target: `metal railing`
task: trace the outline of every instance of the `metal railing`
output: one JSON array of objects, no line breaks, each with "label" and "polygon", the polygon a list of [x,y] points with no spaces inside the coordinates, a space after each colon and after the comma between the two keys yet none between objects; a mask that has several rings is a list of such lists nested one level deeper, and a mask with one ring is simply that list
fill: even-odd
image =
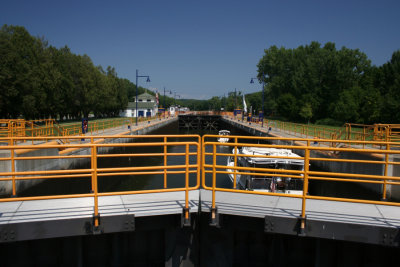
[{"label": "metal railing", "polygon": [[[185,220],[189,219],[188,191],[200,188],[200,167],[202,172],[202,185],[204,189],[212,191],[212,216],[215,216],[216,196],[217,191],[290,197],[302,199],[301,219],[306,217],[306,200],[313,199],[400,206],[399,202],[387,200],[387,192],[389,187],[400,185],[400,177],[393,176],[393,168],[399,168],[400,151],[390,149],[394,142],[352,141],[341,140],[341,144],[352,144],[378,146],[384,149],[369,149],[329,146],[339,140],[295,138],[281,138],[246,136],[223,136],[230,139],[229,143],[220,143],[216,141],[219,135],[205,135],[201,140],[199,135],[118,135],[114,136],[86,136],[83,142],[80,136],[60,138],[70,138],[70,143],[59,144],[53,141],[61,137],[41,137],[48,142],[40,145],[15,145],[19,139],[34,139],[30,137],[12,138],[0,138],[0,142],[13,144],[8,146],[0,146],[1,162],[9,162],[9,169],[0,171],[0,183],[11,183],[10,197],[0,198],[0,202],[22,201],[48,199],[92,197],[94,202],[94,225],[99,226],[99,213],[98,198],[104,196],[185,191]],[[238,158],[247,156],[239,153],[238,149],[244,147],[276,148],[289,149],[300,156],[295,158],[304,161],[304,170],[290,170],[237,166]],[[60,179],[70,179],[87,178],[91,182],[87,192],[76,194],[35,196],[23,197],[19,196],[18,185],[23,180],[34,180]],[[381,188],[381,198],[385,201],[309,194],[308,185],[313,180],[332,182],[345,182],[375,185]],[[238,175],[248,175],[292,178],[303,182],[302,193],[297,195],[272,192],[240,189],[235,186]],[[130,189],[122,191],[99,192],[99,177],[134,176],[138,175],[159,175],[162,179],[162,188],[146,189]],[[54,166],[40,170],[22,171],[17,167],[19,162],[29,161],[33,163],[38,160],[49,162],[54,161],[84,160],[90,162],[90,167],[67,170]],[[138,159],[159,158],[158,164],[153,163],[146,166],[121,166],[106,168],[99,165],[98,161],[103,158],[127,158]],[[349,164],[348,171],[341,172],[314,170],[309,167],[324,164]],[[233,176],[233,188],[217,187],[217,177],[222,174],[227,179],[229,174]],[[170,175],[184,175],[184,187],[170,187],[169,179]],[[53,149],[59,151],[51,157],[45,152],[38,156],[26,156],[27,152],[45,150]],[[233,157],[234,166],[227,166],[225,159],[222,163],[217,163],[220,157]],[[137,151],[126,151],[109,154],[104,154],[112,148],[135,149]],[[229,147],[229,151],[220,152],[217,148],[222,146]],[[179,163],[173,164],[169,160],[176,157],[181,158]],[[81,154],[66,153],[66,151],[80,149]],[[175,152],[168,149],[173,146],[181,148],[181,151]],[[268,158],[270,156],[252,155],[252,157]],[[275,156],[273,158],[292,159],[284,156]],[[194,181],[190,182],[190,176],[195,177]],[[156,148],[157,151],[152,151],[148,148]]]},{"label": "metal railing", "polygon": [[[24,201],[50,199],[92,197],[94,202],[94,227],[99,226],[99,197],[104,196],[138,194],[185,191],[185,204],[184,215],[185,220],[189,220],[189,191],[198,189],[200,185],[200,154],[201,150],[200,143],[200,135],[139,135],[131,136],[121,135],[119,136],[92,136],[85,139],[91,141],[86,143],[79,143],[81,137],[68,137],[72,142],[68,144],[55,144],[51,141],[61,137],[45,138],[48,142],[41,145],[18,145],[0,146],[1,162],[9,162],[10,170],[1,170],[0,175],[0,183],[11,183],[11,197],[0,198],[0,202]],[[32,180],[63,179],[61,178],[71,179],[86,178],[90,180],[90,190],[86,193],[62,195],[55,195],[20,197],[17,184],[22,181]],[[99,192],[99,177],[125,176],[146,175],[161,175],[163,180],[162,188],[149,189],[145,190],[133,189],[127,191]],[[50,169],[22,171],[17,169],[17,162],[28,161],[34,162],[39,160],[52,161],[86,160],[91,163],[89,168],[71,169],[67,170],[54,166]],[[145,159],[151,158],[159,158],[159,165],[141,166],[120,166],[107,168],[97,165],[100,158],[133,158],[135,162],[138,158]],[[71,148],[83,150],[82,155],[59,153],[51,157],[44,151],[41,156],[25,156],[26,152],[54,149],[64,151]],[[184,176],[184,187],[169,187],[169,176],[178,174]],[[126,149],[134,149],[143,148],[139,151],[127,151],[123,153],[100,154],[100,151],[117,148]],[[0,138],[0,141],[5,141],[14,144],[22,138]],[[181,152],[169,151],[172,146],[181,148]],[[195,177],[195,181],[189,182],[190,174]],[[182,158],[175,161],[176,165],[170,162],[175,158]],[[157,150],[152,152],[150,148]],[[23,138],[28,140],[33,138]],[[98,140],[103,140],[101,144]]]},{"label": "metal railing", "polygon": [[[317,125],[293,123],[267,119],[265,117],[264,122],[264,128],[292,135],[295,137],[304,138],[329,139],[336,140],[374,141],[398,142],[398,144],[394,144],[394,146],[400,146],[400,124],[376,124],[370,125],[347,123],[340,127],[319,126]],[[247,118],[240,115],[234,116],[231,114],[226,116],[236,121],[250,122],[256,124],[261,124],[261,120],[257,117],[254,117],[249,120]],[[360,144],[365,148],[366,144]]]},{"label": "metal railing", "polygon": [[[80,122],[59,124],[56,120],[52,119],[33,120],[15,119],[11,120],[0,120],[0,137],[36,137],[59,136],[73,136],[82,134],[82,126]],[[104,133],[106,129],[131,126],[135,125],[135,118],[112,118],[114,119],[109,119],[89,121],[88,129],[87,133],[96,134]],[[138,122],[148,122],[154,120],[163,118],[160,113],[156,116],[150,117],[139,117]],[[19,140],[23,141],[26,139],[21,139]]]},{"label": "metal railing", "polygon": [[[327,146],[316,146],[315,142],[322,143],[330,143],[337,142],[337,140],[290,138],[257,137],[251,136],[223,136],[230,139],[229,143],[220,143],[216,141],[219,135],[203,135],[202,140],[202,188],[212,191],[212,198],[211,217],[215,220],[216,212],[216,191],[252,194],[267,195],[296,198],[302,199],[301,217],[301,230],[305,227],[306,205],[307,199],[313,199],[396,206],[400,206],[400,202],[388,201],[380,201],[367,199],[349,198],[336,197],[310,194],[308,187],[311,180],[317,180],[331,182],[346,182],[364,184],[374,184],[382,188],[381,193],[382,200],[387,200],[388,186],[400,186],[400,177],[394,176],[388,171],[399,165],[400,151],[390,149],[394,142],[379,142],[357,141],[358,146],[365,144],[383,147],[385,149],[365,149],[343,148]],[[304,170],[273,169],[244,166],[238,166],[239,157],[244,158],[248,157],[271,158],[271,156],[239,154],[242,147],[252,147],[267,148],[288,149],[301,156],[294,159],[304,161]],[[238,175],[247,175],[275,177],[287,177],[303,181],[302,194],[291,194],[272,192],[241,189],[236,188]],[[347,171],[339,172],[314,170],[310,170],[310,166],[316,166],[327,163],[351,165]],[[217,187],[217,174],[222,174],[226,179],[228,174],[233,176],[232,188]],[[226,157],[233,157],[234,166],[227,166]],[[220,147],[229,147],[229,152],[218,152]],[[287,156],[273,156],[274,159],[279,158],[287,160],[293,159]],[[355,143],[355,141],[344,141],[342,143]],[[206,175],[211,176],[211,181],[206,179]],[[217,164],[221,157],[223,164]],[[354,168],[360,169],[355,173]],[[370,173],[373,169],[376,173]]]}]

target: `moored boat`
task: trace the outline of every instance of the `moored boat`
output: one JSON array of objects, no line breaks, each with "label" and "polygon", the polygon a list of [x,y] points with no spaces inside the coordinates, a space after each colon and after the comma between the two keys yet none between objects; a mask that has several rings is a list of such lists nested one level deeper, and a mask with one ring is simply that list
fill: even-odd
[{"label": "moored boat", "polygon": [[217,139],[219,141],[217,142],[223,143],[227,143],[229,140],[229,138],[223,136],[227,136],[230,135],[230,131],[226,130],[220,130],[219,133],[220,136],[222,136]]},{"label": "moored boat", "polygon": [[[236,166],[241,167],[247,167],[258,168],[251,171],[237,170],[243,174],[236,174],[236,185],[238,189],[253,190],[271,192],[293,194],[303,194],[303,179],[297,174],[284,171],[287,170],[304,171],[304,160],[298,155],[287,149],[266,148],[258,147],[244,147],[237,150],[237,162]],[[234,161],[234,156],[230,156],[228,159],[227,166],[231,167],[235,166]],[[228,167],[229,176],[233,183],[234,180],[234,170],[229,168]],[[263,169],[268,169],[268,171],[262,170]],[[254,175],[248,174],[249,173],[254,173]],[[294,178],[295,175],[299,178]],[[234,149],[232,153],[234,154]]]}]

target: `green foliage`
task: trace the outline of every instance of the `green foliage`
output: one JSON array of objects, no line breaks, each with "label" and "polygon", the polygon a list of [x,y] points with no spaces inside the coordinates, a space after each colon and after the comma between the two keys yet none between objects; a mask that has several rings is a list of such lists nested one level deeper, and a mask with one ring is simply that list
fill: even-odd
[{"label": "green foliage", "polygon": [[267,104],[266,115],[278,115],[292,121],[307,120],[319,121],[325,119],[342,122],[371,123],[380,121],[393,123],[400,122],[400,116],[398,112],[400,105],[400,50],[394,53],[390,62],[378,68],[372,66],[366,55],[357,49],[349,49],[344,47],[337,51],[334,43],[326,43],[323,47],[317,41],[310,44],[293,49],[280,48],[273,46],[265,50],[265,54],[258,63],[259,79],[263,79],[266,84],[265,92]]},{"label": "green foliage", "polygon": [[[67,46],[57,49],[51,46],[42,38],[32,37],[23,27],[3,25],[0,32],[0,118],[15,118],[22,116],[27,119],[44,118],[50,117],[64,119],[86,117],[92,112],[98,117],[116,116],[127,104],[129,99],[135,94],[136,86],[128,80],[119,78],[114,68],[108,66],[105,72],[100,66],[96,67],[87,55],[74,55]],[[143,93],[145,88],[138,88],[139,93]]]},{"label": "green foliage", "polygon": [[303,118],[304,118],[308,123],[311,118],[313,114],[312,112],[312,108],[310,103],[306,103],[306,104],[302,106],[300,110],[299,115]]},{"label": "green foliage", "polygon": [[[379,67],[372,66],[366,55],[358,50],[342,47],[339,51],[333,43],[327,43],[323,46],[317,42],[313,42],[308,45],[292,49],[280,48],[273,46],[265,50],[265,54],[258,63],[258,79],[264,83],[264,103],[262,103],[262,91],[245,95],[248,107],[259,112],[264,105],[265,115],[295,121],[309,121],[339,124],[346,122],[367,123],[400,123],[400,56],[400,50],[394,52],[390,61]],[[43,118],[80,118],[94,112],[96,117],[116,116],[136,95],[144,92],[146,88],[140,87],[136,90],[136,86],[128,80],[119,78],[114,68],[109,66],[105,71],[101,66],[95,66],[88,56],[73,54],[67,46],[58,49],[48,45],[47,41],[41,38],[31,36],[24,27],[4,25],[0,30],[0,118],[15,118],[22,116],[28,119]],[[174,104],[188,107],[193,110],[221,110],[232,111],[236,108],[242,108],[242,92],[233,89],[225,96],[215,96],[208,100],[174,99],[167,93],[164,98],[163,92],[159,92],[159,103],[167,107]]]}]

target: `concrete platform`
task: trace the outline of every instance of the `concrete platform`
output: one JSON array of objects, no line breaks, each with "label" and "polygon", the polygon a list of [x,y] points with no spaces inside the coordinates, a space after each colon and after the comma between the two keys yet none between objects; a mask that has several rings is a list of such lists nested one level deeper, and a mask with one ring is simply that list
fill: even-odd
[{"label": "concrete platform", "polygon": [[[305,231],[300,232],[301,199],[284,197],[225,192],[216,192],[216,202],[218,217],[217,227],[224,227],[224,216],[244,217],[263,222],[265,233],[272,233],[342,240],[384,245],[396,247],[400,246],[400,207],[380,205],[350,203],[333,201],[307,200],[306,210]],[[0,203],[0,242],[5,242],[69,236],[87,235],[122,232],[135,230],[135,218],[148,218],[156,216],[172,215],[181,216],[185,203],[185,192],[167,192],[159,193],[99,197],[100,228],[93,228],[93,213],[94,207],[93,198],[89,197],[66,199],[6,202]],[[212,200],[212,192],[202,189],[189,192],[189,201],[190,213],[196,213],[200,210],[205,216],[209,216]],[[201,198],[201,210],[199,206]]]},{"label": "concrete platform", "polygon": [[[380,205],[318,200],[309,199],[306,203],[306,225],[305,234],[301,233],[299,228],[301,211],[302,200],[298,198],[256,195],[252,194],[224,192],[216,192],[216,203],[218,214],[223,215],[245,216],[249,217],[262,218],[265,220],[265,232],[297,235],[301,235],[313,237],[334,239],[396,246],[400,246],[400,207]],[[212,204],[212,191],[201,190],[201,208],[202,212],[209,212]]]},{"label": "concrete platform", "polygon": [[[104,196],[99,198],[100,227],[98,230],[93,229],[93,219],[94,205],[93,198],[89,197],[64,199],[7,202],[0,203],[0,242],[4,242],[67,236],[103,233],[108,233],[128,231],[134,230],[134,221],[137,217],[182,214],[185,203],[185,192],[181,192],[173,192],[111,196]],[[189,191],[189,201],[190,213],[198,213],[199,191]]]}]

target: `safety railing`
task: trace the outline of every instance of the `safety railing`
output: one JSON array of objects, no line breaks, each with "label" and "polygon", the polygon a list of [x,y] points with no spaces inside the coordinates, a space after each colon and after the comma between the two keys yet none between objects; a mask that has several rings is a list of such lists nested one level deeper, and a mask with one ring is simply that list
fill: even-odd
[{"label": "safety railing", "polygon": [[[82,125],[80,122],[59,124],[58,122],[53,119],[33,120],[27,120],[20,119],[16,120],[0,120],[0,137],[36,137],[59,136],[73,136],[82,134]],[[105,130],[112,128],[133,126],[136,122],[136,118],[112,118],[114,119],[109,119],[90,121],[89,122],[87,133],[94,134],[104,134]],[[149,122],[153,120],[165,118],[159,114],[157,116],[149,117],[138,117],[138,123]],[[22,142],[26,140],[21,139]]]},{"label": "safety railing", "polygon": [[[337,139],[343,127],[342,128],[334,127],[324,127],[316,125],[303,124],[288,122],[286,122],[264,118],[264,124],[263,124],[266,129],[270,128],[276,131],[285,133],[290,134],[296,137],[303,138],[308,138],[315,137],[319,139]],[[258,124],[258,125],[262,124],[262,120],[257,117],[251,117],[243,116],[240,114],[236,116],[230,116],[230,118],[241,122]]]},{"label": "safety railing", "polygon": [[[264,119],[264,128],[276,131],[279,133],[285,133],[300,138],[307,138],[340,140],[372,141],[399,142],[393,146],[400,146],[400,124],[377,124],[369,125],[349,123],[344,124],[342,127],[334,127],[313,125],[279,121],[277,120]],[[227,116],[233,120],[254,125],[261,124],[262,121],[256,117],[248,118],[241,115],[235,116],[231,115]],[[359,144],[365,149],[368,143]],[[370,146],[375,145],[371,143]]]},{"label": "safety railing", "polygon": [[[324,146],[316,146],[316,142],[321,143],[328,143],[337,142],[337,140],[259,137],[249,136],[223,136],[231,140],[227,143],[221,143],[217,142],[218,135],[203,135],[202,140],[202,187],[212,191],[211,217],[215,220],[216,212],[216,191],[298,198],[302,199],[301,216],[301,230],[305,228],[306,206],[307,200],[313,199],[396,206],[400,206],[400,202],[388,201],[388,189],[400,185],[400,177],[394,175],[394,169],[400,168],[400,151],[390,149],[394,142],[374,142],[362,141],[356,142],[360,147],[364,144],[384,147],[384,149],[356,149],[347,147],[343,148]],[[379,198],[362,199],[354,193],[347,196],[336,196],[319,192],[309,192],[309,184],[315,181],[325,181],[327,186],[332,182],[356,183],[367,185],[380,192],[382,201],[377,200]],[[244,147],[252,147],[260,150],[277,149],[284,149],[297,154],[283,153],[276,155],[259,153],[251,154],[242,152]],[[295,186],[295,181],[302,183],[301,187],[289,193],[284,190],[279,190],[278,186]],[[265,187],[258,187],[262,190],[252,189],[249,179],[253,179],[258,182],[262,181],[266,183]],[[276,162],[275,168],[272,163],[266,167],[254,163],[261,159],[270,159]],[[292,162],[303,165],[303,168],[291,169],[284,164],[279,166],[279,162]],[[328,164],[335,165],[336,171],[318,169],[319,165],[329,170]],[[355,141],[340,141],[344,143],[355,143]]]},{"label": "safety railing", "polygon": [[[0,198],[0,202],[24,201],[35,200],[86,197],[92,197],[94,202],[94,226],[99,226],[99,197],[104,196],[138,194],[185,191],[185,198],[184,219],[189,221],[189,191],[198,189],[200,185],[200,135],[140,135],[130,136],[122,135],[120,136],[92,136],[85,139],[87,143],[81,143],[80,137],[67,137],[74,142],[67,144],[57,144],[53,140],[61,137],[45,138],[47,143],[40,145],[15,145],[19,138],[9,138],[5,141],[14,145],[6,146],[0,146],[0,160],[3,166],[8,166],[9,170],[0,170],[0,183],[5,187],[10,186],[9,197]],[[90,184],[85,192],[57,195],[44,195],[22,196],[19,190],[21,184],[25,181],[45,181],[51,179],[84,179],[87,178]],[[98,189],[100,185],[107,179],[118,176],[125,176],[124,179],[134,179],[139,176],[145,179],[152,178],[162,182],[152,188],[131,188],[114,190]],[[67,170],[62,168],[62,161],[66,163],[72,161],[86,162],[89,166],[85,168],[71,169]],[[114,167],[107,167],[102,164],[103,159],[118,158],[118,165]],[[39,166],[46,162],[42,170],[24,170],[23,163],[34,165],[37,162]],[[49,157],[49,150],[69,151],[67,149],[81,149],[80,155],[73,153],[54,153]],[[35,156],[27,156],[27,152],[35,150]],[[135,164],[141,160],[144,164]],[[117,151],[109,151],[112,149],[120,149]]]}]

